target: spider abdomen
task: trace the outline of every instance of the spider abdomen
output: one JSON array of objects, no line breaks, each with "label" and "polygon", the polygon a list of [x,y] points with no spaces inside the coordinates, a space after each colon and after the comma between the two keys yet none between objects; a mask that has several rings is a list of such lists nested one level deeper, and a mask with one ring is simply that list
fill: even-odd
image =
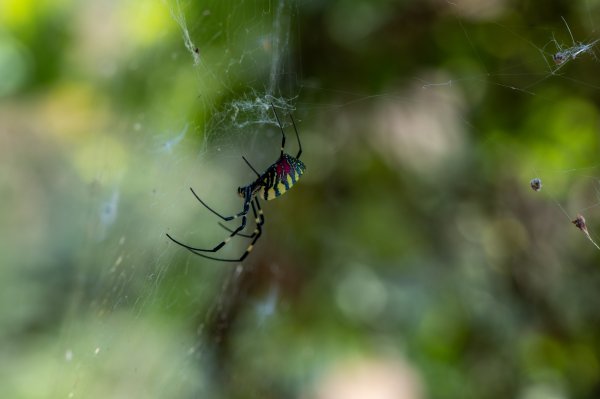
[{"label": "spider abdomen", "polygon": [[278,161],[269,167],[265,172],[255,183],[260,186],[256,196],[265,200],[272,200],[282,195],[290,189],[300,178],[303,174],[305,169],[304,163],[298,159],[287,154],[283,154]]}]

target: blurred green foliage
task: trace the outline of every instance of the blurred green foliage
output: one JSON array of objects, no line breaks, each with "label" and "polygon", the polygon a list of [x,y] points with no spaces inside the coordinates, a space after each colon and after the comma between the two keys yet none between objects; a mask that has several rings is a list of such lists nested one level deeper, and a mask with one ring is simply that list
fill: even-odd
[{"label": "blurred green foliage", "polygon": [[[562,17],[578,43],[598,39],[600,2],[590,0],[569,2],[356,0],[236,1],[151,0],[147,1],[0,0],[0,195],[0,262],[0,396],[15,398],[79,397],[276,398],[597,398],[600,394],[600,273],[596,248],[569,221],[581,212],[594,238],[599,220],[598,110],[600,86],[595,50],[578,56],[556,71],[550,59],[558,44],[574,45]],[[276,103],[290,139],[293,135],[286,112],[293,112],[300,131],[307,170],[302,180],[284,197],[265,204],[264,233],[243,265],[218,263],[194,256],[166,239],[166,232],[191,245],[210,248],[227,234],[189,192],[190,186],[224,215],[239,211],[236,189],[255,178],[240,158],[243,154],[261,171],[277,158],[280,137],[268,101]],[[235,258],[247,245],[245,239],[233,240],[219,255]],[[532,177],[540,177],[545,187],[537,194],[528,187]],[[288,139],[289,152],[295,154],[295,140]]]}]

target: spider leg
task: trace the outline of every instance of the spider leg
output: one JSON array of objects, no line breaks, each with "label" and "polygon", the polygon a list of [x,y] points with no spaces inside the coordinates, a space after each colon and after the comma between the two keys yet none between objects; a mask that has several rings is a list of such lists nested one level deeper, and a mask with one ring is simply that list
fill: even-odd
[{"label": "spider leg", "polygon": [[257,219],[257,224],[261,226],[264,224],[264,216],[263,211],[260,205],[260,203],[257,196],[254,199],[258,212],[259,217]]},{"label": "spider leg", "polygon": [[[251,243],[239,259],[229,259],[219,258],[208,256],[198,252],[193,248],[179,242],[170,237],[167,233],[167,236],[173,241],[187,249],[194,254],[208,259],[226,262],[242,262],[248,255],[252,250],[256,242],[262,234],[262,225],[264,222],[264,218],[261,211],[260,215],[261,223],[257,223],[256,229],[254,233],[255,234],[254,238]],[[256,208],[253,201],[251,204],[254,216],[258,219]]]},{"label": "spider leg", "polygon": [[[282,134],[281,156],[282,156],[284,151],[285,145],[285,135],[282,124],[281,123],[277,113],[273,104],[271,103],[272,108],[279,126],[281,130]],[[289,116],[292,122],[297,139],[299,148],[299,150],[296,156],[298,160],[302,152],[302,148],[297,129],[295,122],[290,112]]]},{"label": "spider leg", "polygon": [[[258,209],[258,217],[255,217],[255,223],[262,226],[264,223],[264,216],[257,197],[256,199],[256,196],[254,200]],[[247,238],[252,238],[258,233],[255,231],[251,234],[245,234],[240,232],[236,235]],[[218,224],[224,229],[230,232],[231,233],[235,232],[234,231],[223,224],[219,222]]]},{"label": "spider leg", "polygon": [[297,139],[299,148],[299,150],[296,156],[297,159],[299,159],[302,152],[302,148],[298,133],[297,128],[295,124],[295,122],[291,113],[290,112],[289,116],[292,122]]},{"label": "spider leg", "polygon": [[[206,249],[194,247],[189,246],[181,243],[172,238],[168,233],[167,237],[173,241],[189,250],[203,252],[216,252],[229,242],[234,236],[238,235],[239,232],[245,228],[247,219],[245,215],[242,218],[242,222],[239,227],[232,231],[230,235],[224,240],[211,249]],[[254,206],[252,203],[253,210],[254,212]]]},{"label": "spider leg", "polygon": [[285,145],[285,139],[286,139],[283,127],[280,121],[274,106],[272,102],[271,104],[272,108],[275,115],[276,119],[281,131],[282,135],[281,154],[281,156],[283,156]]},{"label": "spider leg", "polygon": [[242,212],[233,216],[227,217],[222,216],[211,208],[198,197],[192,188],[190,189],[194,195],[205,207],[225,221],[229,221],[241,216],[242,220],[241,224],[236,229],[232,231],[228,229],[231,234],[224,240],[211,249],[207,249],[194,247],[189,246],[180,242],[176,240],[167,233],[167,237],[173,241],[183,247],[191,251],[208,252],[216,252],[229,242],[236,235],[245,228],[247,220],[246,214],[248,213],[249,205],[251,203],[254,211],[254,206],[251,199],[245,199],[244,204],[244,208]]},{"label": "spider leg", "polygon": [[[237,236],[239,236],[247,238],[253,238],[254,236],[254,234],[246,234],[239,232],[238,232]],[[219,222],[218,225],[227,231],[231,233],[233,233],[234,230],[231,229],[224,225],[223,223]]]},{"label": "spider leg", "polygon": [[211,249],[207,249],[188,246],[179,242],[173,238],[167,233],[167,237],[178,244],[190,250],[202,252],[216,252],[220,249],[225,245],[245,227],[246,221],[246,217],[243,217],[241,225],[237,229],[233,230],[229,236],[224,240]]},{"label": "spider leg", "polygon": [[191,187],[190,188],[191,191],[198,201],[214,214],[219,217],[223,220],[225,221],[229,221],[237,218],[241,216],[245,216],[248,213],[249,209],[249,204],[251,200],[249,199],[245,199],[243,207],[243,210],[239,213],[235,215],[231,216],[227,216],[227,217],[220,214],[207,205],[204,201],[201,200]]},{"label": "spider leg", "polygon": [[256,170],[243,155],[242,157],[243,159],[246,163],[259,178],[260,176],[260,175]]}]

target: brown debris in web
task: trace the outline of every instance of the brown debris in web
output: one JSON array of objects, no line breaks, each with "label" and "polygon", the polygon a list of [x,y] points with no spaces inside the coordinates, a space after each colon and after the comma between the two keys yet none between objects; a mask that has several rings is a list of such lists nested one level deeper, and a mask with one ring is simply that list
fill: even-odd
[{"label": "brown debris in web", "polygon": [[592,242],[600,251],[600,246],[592,239],[587,228],[586,222],[584,217],[580,214],[578,214],[575,220],[571,222],[580,230],[584,233],[590,242]]}]

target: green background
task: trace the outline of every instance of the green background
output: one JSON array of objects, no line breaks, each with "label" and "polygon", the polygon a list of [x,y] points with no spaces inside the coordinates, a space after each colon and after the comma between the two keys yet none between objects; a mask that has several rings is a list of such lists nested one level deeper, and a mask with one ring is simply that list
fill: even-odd
[{"label": "green background", "polygon": [[[0,390],[6,398],[467,398],[596,398],[600,396],[600,288],[599,251],[569,220],[584,214],[593,240],[600,217],[598,142],[599,64],[592,47],[556,70],[551,55],[574,44],[562,16],[578,45],[600,38],[600,3],[596,1],[354,1],[144,1],[0,0]],[[263,235],[242,265],[205,260],[168,241],[165,232],[192,246],[210,247],[226,236],[215,217],[193,198],[188,187],[224,215],[239,211],[241,202],[235,190],[255,179],[241,155],[262,171],[278,158],[280,138],[269,103],[274,102],[288,134],[288,153],[297,154],[288,112],[294,115],[303,145],[304,177],[285,196],[263,204],[266,219]],[[217,256],[237,258],[248,245],[242,237],[229,243]],[[544,185],[539,193],[528,187],[532,177],[540,177]],[[185,48],[186,32],[197,51]]]}]

